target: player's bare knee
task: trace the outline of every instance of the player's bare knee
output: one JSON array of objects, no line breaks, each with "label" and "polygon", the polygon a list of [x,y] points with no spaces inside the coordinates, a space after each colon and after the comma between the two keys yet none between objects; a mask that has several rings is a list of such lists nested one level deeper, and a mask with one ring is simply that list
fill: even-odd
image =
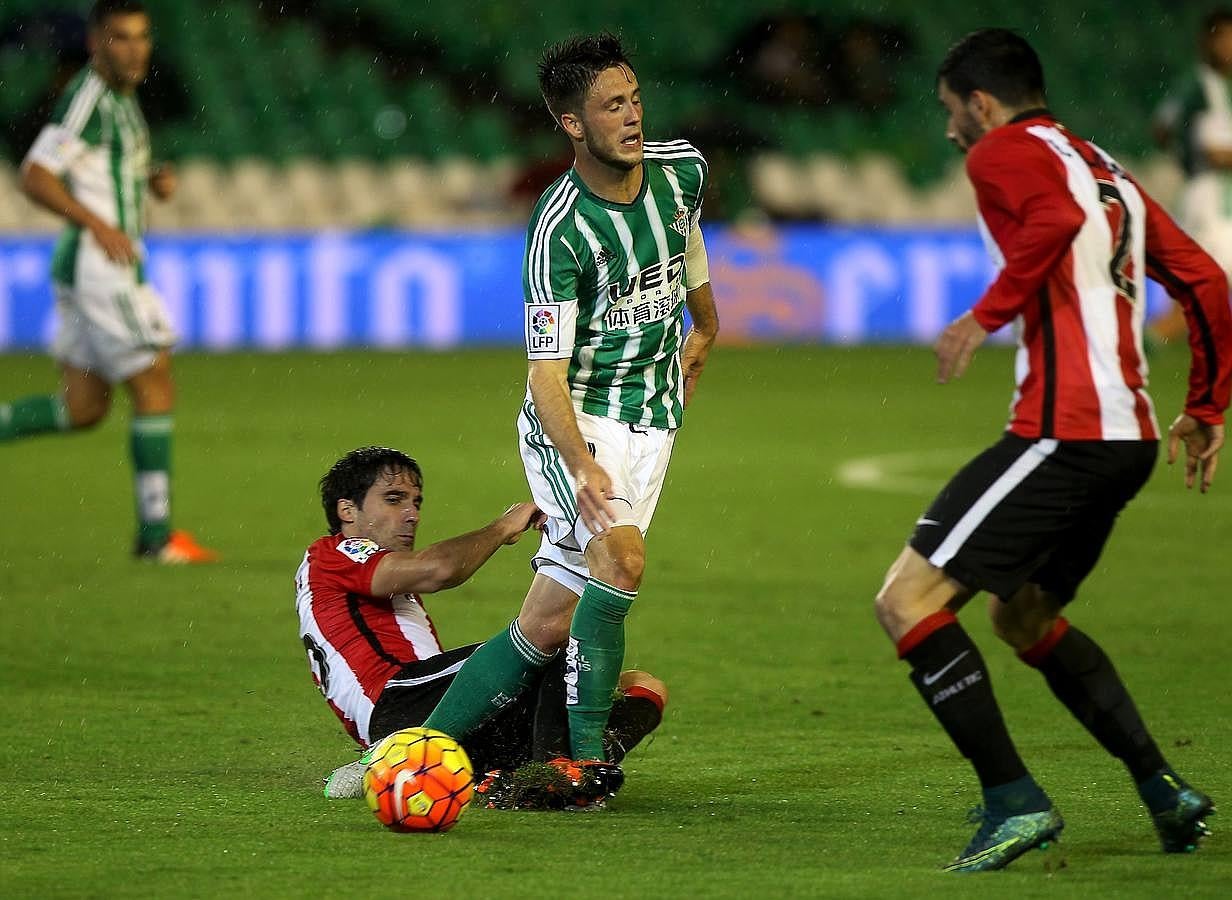
[{"label": "player's bare knee", "polygon": [[1062,604],[1057,598],[1037,585],[1028,583],[1007,598],[990,598],[989,613],[994,631],[1000,639],[1020,651],[1033,646],[1051,630],[1061,612]]},{"label": "player's bare knee", "polygon": [[549,654],[562,646],[567,640],[571,621],[578,597],[570,590],[542,573],[535,576],[518,616],[518,625],[524,636],[541,651]]},{"label": "player's bare knee", "polygon": [[1034,645],[1048,633],[1055,623],[1057,616],[1056,608],[1035,591],[1022,591],[1007,599],[990,596],[988,609],[993,632],[1002,641],[1017,651],[1023,651]]},{"label": "player's bare knee", "polygon": [[73,429],[87,429],[98,425],[106,416],[110,408],[110,398],[106,396],[80,400],[69,401],[66,405],[69,421]]},{"label": "player's bare knee", "polygon": [[615,556],[610,561],[609,576],[611,585],[626,591],[636,591],[640,586],[644,571],[645,560],[644,553],[640,548],[635,550],[631,548]]},{"label": "player's bare knee", "polygon": [[639,589],[645,567],[645,550],[640,541],[624,540],[612,538],[595,538],[587,548],[587,558],[593,576],[606,583],[625,591],[635,592]]},{"label": "player's bare knee", "polygon": [[897,591],[896,586],[892,580],[888,580],[874,598],[874,613],[879,623],[888,628],[888,622],[893,620],[900,605],[899,595]]},{"label": "player's bare knee", "polygon": [[889,578],[875,597],[874,609],[878,622],[895,641],[928,613],[920,611],[925,605],[923,597],[909,584],[894,578]]},{"label": "player's bare knee", "polygon": [[169,354],[162,353],[149,368],[132,377],[126,384],[132,399],[135,412],[140,415],[166,415],[174,410],[175,390]]},{"label": "player's bare knee", "polygon": [[550,653],[563,646],[568,638],[571,617],[571,613],[555,610],[528,610],[524,608],[518,617],[518,625],[524,636],[542,652]]},{"label": "player's bare knee", "polygon": [[174,387],[169,382],[165,384],[146,385],[141,388],[132,390],[133,406],[136,415],[165,415],[174,412]]},{"label": "player's bare knee", "polygon": [[990,621],[994,635],[999,639],[1008,644],[1013,645],[1020,628],[1018,610],[1010,606],[1007,600],[990,594],[987,607]]}]

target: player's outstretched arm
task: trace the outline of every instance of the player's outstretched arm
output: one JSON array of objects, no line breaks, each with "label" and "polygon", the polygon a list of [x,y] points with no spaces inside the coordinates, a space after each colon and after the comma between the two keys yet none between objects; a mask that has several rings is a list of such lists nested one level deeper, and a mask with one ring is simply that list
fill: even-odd
[{"label": "player's outstretched arm", "polygon": [[718,335],[719,323],[715,300],[710,282],[706,282],[687,292],[686,302],[693,324],[684,342],[681,355],[681,363],[685,386],[684,405],[688,406],[695,391],[710,352]]},{"label": "player's outstretched arm", "polygon": [[544,515],[531,503],[519,503],[510,507],[505,514],[484,528],[436,543],[420,551],[396,551],[388,553],[379,560],[371,582],[371,592],[375,597],[406,593],[428,594],[458,586],[470,578],[502,545],[515,543],[526,530],[543,525]]},{"label": "player's outstretched arm", "polygon": [[576,496],[579,513],[588,529],[595,535],[605,535],[615,519],[608,500],[612,495],[611,478],[595,460],[580,432],[570,396],[567,378],[569,359],[546,359],[529,361],[529,385],[536,412],[548,437],[562,457],[577,486]]},{"label": "player's outstretched arm", "polygon": [[130,240],[123,232],[109,225],[74,198],[60,178],[39,163],[27,162],[21,170],[21,189],[31,201],[57,215],[89,231],[110,259],[120,264],[130,264],[136,261],[136,253]]}]

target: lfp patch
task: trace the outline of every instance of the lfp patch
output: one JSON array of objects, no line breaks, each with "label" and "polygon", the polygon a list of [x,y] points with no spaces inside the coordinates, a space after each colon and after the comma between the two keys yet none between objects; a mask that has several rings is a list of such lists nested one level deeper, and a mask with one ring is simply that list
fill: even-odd
[{"label": "lfp patch", "polygon": [[527,305],[527,344],[529,352],[553,352],[559,350],[559,326],[560,304],[551,304]]},{"label": "lfp patch", "polygon": [[340,543],[337,547],[338,551],[356,563],[363,564],[372,556],[380,550],[379,546],[371,540],[362,538],[348,538]]}]

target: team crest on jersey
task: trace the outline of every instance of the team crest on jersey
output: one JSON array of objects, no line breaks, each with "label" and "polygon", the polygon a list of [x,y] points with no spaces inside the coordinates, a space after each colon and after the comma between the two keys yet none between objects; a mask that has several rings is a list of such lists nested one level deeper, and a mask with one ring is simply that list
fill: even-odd
[{"label": "team crest on jersey", "polygon": [[369,539],[359,538],[348,538],[340,543],[337,548],[338,551],[356,563],[363,564],[381,549],[377,544]]},{"label": "team crest on jersey", "polygon": [[687,209],[683,207],[679,207],[676,211],[671,226],[676,231],[683,236],[687,238],[691,230],[692,221]]},{"label": "team crest on jersey", "polygon": [[527,343],[529,352],[553,352],[559,349],[559,327],[560,305],[553,303],[527,306]]}]

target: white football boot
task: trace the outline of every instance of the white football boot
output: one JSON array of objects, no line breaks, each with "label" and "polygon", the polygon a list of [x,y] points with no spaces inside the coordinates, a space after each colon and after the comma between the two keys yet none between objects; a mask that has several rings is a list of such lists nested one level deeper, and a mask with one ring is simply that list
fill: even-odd
[{"label": "white football boot", "polygon": [[341,766],[332,771],[324,782],[324,796],[328,799],[358,799],[363,797],[363,777],[367,766],[364,760],[360,759]]}]

